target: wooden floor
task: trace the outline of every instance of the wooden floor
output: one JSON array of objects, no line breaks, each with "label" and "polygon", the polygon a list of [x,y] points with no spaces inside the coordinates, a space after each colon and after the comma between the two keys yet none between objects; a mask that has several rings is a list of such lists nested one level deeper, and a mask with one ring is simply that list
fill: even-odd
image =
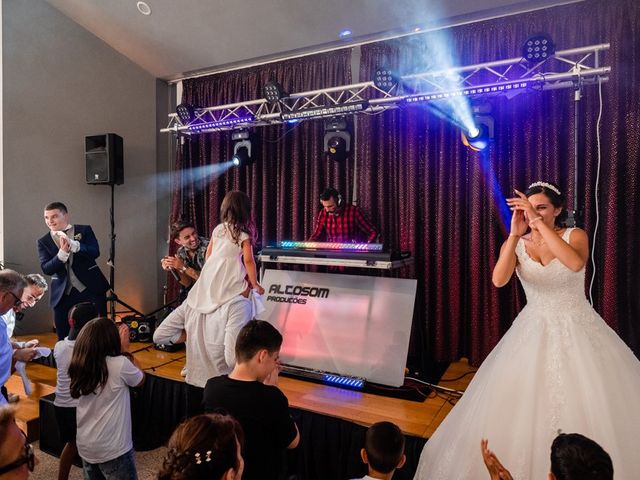
[{"label": "wooden floor", "polygon": [[[347,390],[281,376],[278,385],[288,398],[292,407],[342,419],[366,426],[382,420],[392,421],[400,427],[405,434],[426,438],[430,437],[437,427],[453,407],[444,397],[432,394],[422,402],[404,400]],[[27,368],[28,375],[34,385],[34,391],[30,398],[25,398],[21,380],[15,374],[8,382],[9,392],[21,394],[17,417],[25,423],[38,419],[38,398],[54,391],[56,376],[56,369],[35,363],[30,363]],[[146,373],[178,381],[183,382],[180,372],[184,365],[185,357],[185,350],[171,353],[156,350],[151,344],[133,343],[130,349]],[[469,366],[466,360],[462,359],[458,362],[452,363],[446,371],[440,384],[453,390],[464,390],[472,378],[474,369]],[[19,340],[38,338],[42,346],[53,347],[57,339],[53,333],[34,335]],[[464,376],[452,383],[445,380]]]}]

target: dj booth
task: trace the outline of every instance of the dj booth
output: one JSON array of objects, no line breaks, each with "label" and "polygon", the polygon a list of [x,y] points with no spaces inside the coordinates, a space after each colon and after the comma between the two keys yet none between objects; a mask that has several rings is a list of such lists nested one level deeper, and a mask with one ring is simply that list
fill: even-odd
[{"label": "dj booth", "polygon": [[[354,388],[361,388],[366,381],[396,388],[403,384],[414,309],[417,281],[412,279],[391,278],[369,275],[349,275],[349,267],[389,270],[409,265],[413,261],[409,255],[400,255],[384,251],[382,244],[360,244],[282,241],[276,246],[264,248],[258,255],[261,266],[261,283],[265,290],[263,297],[266,309],[258,318],[269,321],[284,335],[280,356],[285,372]],[[311,272],[265,268],[270,264],[297,264],[330,266],[329,273]]]},{"label": "dj booth", "polygon": [[261,274],[268,264],[294,264],[321,265],[337,267],[352,267],[389,270],[399,268],[413,263],[413,259],[406,253],[385,251],[382,244],[365,244],[318,242],[281,241],[275,246],[267,246],[258,254],[258,258],[261,263]]}]

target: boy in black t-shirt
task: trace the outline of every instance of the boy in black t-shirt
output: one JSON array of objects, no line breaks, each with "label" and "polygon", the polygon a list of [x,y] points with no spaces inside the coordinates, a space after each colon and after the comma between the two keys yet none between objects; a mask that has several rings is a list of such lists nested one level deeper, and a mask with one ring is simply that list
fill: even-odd
[{"label": "boy in black t-shirt", "polygon": [[252,320],[241,329],[238,335],[235,348],[236,364],[231,374],[211,378],[206,382],[203,399],[205,412],[227,413],[236,418],[242,426],[245,434],[244,457],[245,461],[244,480],[265,480],[278,478],[282,467],[282,461],[285,450],[294,448],[298,445],[300,437],[297,427],[290,414],[287,398],[277,387],[279,351],[282,343],[282,336],[272,325],[264,321]]}]

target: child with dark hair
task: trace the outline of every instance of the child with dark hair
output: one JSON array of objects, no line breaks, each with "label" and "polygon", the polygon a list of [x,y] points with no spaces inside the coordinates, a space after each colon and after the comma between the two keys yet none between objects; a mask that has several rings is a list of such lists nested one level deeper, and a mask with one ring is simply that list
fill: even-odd
[{"label": "child with dark hair", "polygon": [[614,472],[612,461],[608,453],[596,442],[580,434],[575,433],[565,434],[561,433],[554,440],[551,447],[551,480],[613,480]]},{"label": "child with dark hair", "polygon": [[371,480],[375,479],[384,480],[391,480],[396,469],[401,468],[407,459],[404,453],[405,443],[405,438],[398,426],[390,422],[384,421],[373,424],[367,431],[365,438],[365,445],[361,452],[361,457],[364,463],[368,465],[368,474],[361,480]]},{"label": "child with dark hair", "polygon": [[144,375],[131,354],[126,351],[128,347],[128,330],[125,325],[119,328],[108,318],[99,318],[89,321],[78,334],[69,368],[71,398],[79,398],[77,409],[77,448],[83,463],[85,479],[128,480],[137,480],[131,430],[131,419],[129,387],[136,387],[143,383]]},{"label": "child with dark hair", "polygon": [[226,194],[221,205],[220,216],[222,222],[213,230],[206,255],[206,262],[202,269],[201,275],[198,281],[191,290],[186,300],[190,307],[204,314],[211,313],[238,295],[248,297],[251,290],[255,289],[259,294],[263,294],[264,290],[258,282],[256,265],[253,253],[253,247],[256,237],[256,231],[252,216],[250,199],[245,193],[238,191],[231,191]]},{"label": "child with dark hair", "polygon": [[157,480],[241,480],[244,466],[244,462],[241,453],[241,448],[243,441],[243,434],[241,426],[233,417],[215,414],[206,414],[189,418],[176,428],[167,445],[168,450]]},{"label": "child with dark hair", "polygon": [[[574,433],[567,434],[561,433],[553,440],[550,457],[551,463],[548,480],[613,480],[614,471],[612,461],[608,453],[596,442],[580,434]],[[513,480],[511,473],[502,465],[496,454],[488,449],[488,440],[484,439],[481,442],[481,452],[491,480]]]},{"label": "child with dark hair", "polygon": [[77,454],[76,439],[76,408],[79,401],[71,397],[70,390],[70,380],[68,372],[77,335],[88,322],[99,315],[93,303],[89,302],[84,302],[74,305],[69,312],[68,318],[70,329],[68,337],[57,342],[54,348],[53,354],[56,362],[57,370],[56,393],[54,403],[55,414],[61,440],[65,443],[64,447],[60,456],[58,475],[58,480],[64,480],[68,478],[71,466]]},{"label": "child with dark hair", "polygon": [[276,480],[283,469],[282,458],[285,450],[294,448],[298,445],[300,436],[296,425],[290,414],[287,398],[277,387],[279,353],[282,342],[282,335],[268,322],[253,319],[240,330],[236,343],[236,365],[230,374],[212,378],[207,381],[204,391],[204,411],[230,414],[236,418],[242,426],[245,434],[245,480]]}]

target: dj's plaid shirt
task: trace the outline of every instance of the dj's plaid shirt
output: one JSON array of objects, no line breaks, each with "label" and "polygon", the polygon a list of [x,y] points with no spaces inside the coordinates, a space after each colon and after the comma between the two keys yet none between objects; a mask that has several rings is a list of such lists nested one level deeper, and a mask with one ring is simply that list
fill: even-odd
[{"label": "dj's plaid shirt", "polygon": [[314,241],[339,242],[349,243],[354,242],[365,242],[372,243],[376,238],[377,232],[356,206],[351,205],[347,205],[337,214],[329,214],[323,208],[320,212],[317,218],[314,230],[309,240]]}]

